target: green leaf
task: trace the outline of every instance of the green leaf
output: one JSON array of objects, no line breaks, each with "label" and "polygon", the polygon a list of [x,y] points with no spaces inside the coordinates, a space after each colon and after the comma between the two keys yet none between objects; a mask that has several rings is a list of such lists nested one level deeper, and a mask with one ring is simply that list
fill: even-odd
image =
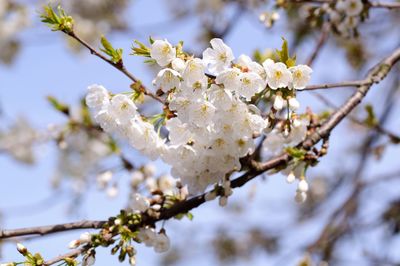
[{"label": "green leaf", "polygon": [[187,218],[191,221],[192,221],[194,217],[192,213],[188,212],[186,215]]},{"label": "green leaf", "polygon": [[154,59],[148,59],[144,61],[144,63],[149,64],[155,64],[156,62],[156,60]]},{"label": "green leaf", "polygon": [[296,147],[287,147],[285,150],[290,156],[294,158],[299,160],[303,160],[306,153],[306,151],[302,149],[294,148]]},{"label": "green leaf", "polygon": [[58,101],[55,97],[51,96],[47,96],[47,99],[52,106],[57,110],[67,115],[69,115],[69,106]]},{"label": "green leaf", "polygon": [[110,58],[114,63],[118,63],[122,62],[122,58],[123,50],[122,48],[115,49],[109,41],[107,40],[105,36],[102,36],[101,39],[102,48],[100,48],[100,50],[109,56],[110,56]]},{"label": "green leaf", "polygon": [[150,48],[148,47],[144,44],[137,40],[134,40],[134,44],[132,46],[132,51],[131,55],[134,55],[146,57],[150,57]]},{"label": "green leaf", "polygon": [[278,50],[278,48],[276,51],[279,56],[279,57],[282,62],[286,62],[289,58],[288,43],[286,39],[282,38],[283,42],[281,49],[282,50]]},{"label": "green leaf", "polygon": [[73,29],[73,26],[74,22],[72,17],[66,14],[65,10],[60,6],[58,6],[57,9],[58,14],[56,13],[51,5],[49,5],[44,7],[44,11],[43,12],[40,16],[42,22],[48,24],[49,27],[54,31],[62,31],[66,33],[72,33]]},{"label": "green leaf", "polygon": [[290,57],[288,46],[288,43],[286,39],[282,38],[283,42],[281,49],[282,50],[278,50],[277,48],[276,52],[281,62],[285,63],[288,67],[290,67],[295,66],[296,62],[296,56]]},{"label": "green leaf", "polygon": [[105,52],[108,53],[109,53],[110,57],[112,55],[112,51],[114,51],[114,49],[111,44],[105,37],[103,34],[101,37],[101,43]]},{"label": "green leaf", "polygon": [[154,39],[150,36],[149,37],[149,43],[152,44],[154,43]]},{"label": "green leaf", "polygon": [[295,66],[296,64],[296,56],[295,56],[292,58],[287,59],[285,63],[286,63],[287,67],[290,67],[288,68]]},{"label": "green leaf", "polygon": [[363,121],[367,126],[372,127],[376,126],[378,123],[378,121],[376,117],[374,112],[373,107],[373,106],[369,104],[365,106],[365,109],[367,113],[367,117]]}]

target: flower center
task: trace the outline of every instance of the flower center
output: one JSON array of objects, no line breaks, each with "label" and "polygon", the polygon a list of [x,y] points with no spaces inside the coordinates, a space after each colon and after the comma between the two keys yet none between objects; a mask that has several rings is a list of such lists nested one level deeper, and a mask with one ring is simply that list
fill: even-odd
[{"label": "flower center", "polygon": [[250,85],[251,84],[251,80],[248,78],[243,78],[242,81],[244,85]]},{"label": "flower center", "polygon": [[295,73],[295,77],[298,79],[299,79],[303,76],[302,75],[301,71],[296,71]]},{"label": "flower center", "polygon": [[219,59],[224,62],[227,60],[227,55],[224,53],[223,53],[219,55]]},{"label": "flower center", "polygon": [[278,71],[275,71],[275,77],[276,79],[280,79],[282,77],[282,73],[279,69]]},{"label": "flower center", "polygon": [[164,55],[169,53],[171,50],[171,48],[167,45],[166,45],[162,48],[162,52]]}]

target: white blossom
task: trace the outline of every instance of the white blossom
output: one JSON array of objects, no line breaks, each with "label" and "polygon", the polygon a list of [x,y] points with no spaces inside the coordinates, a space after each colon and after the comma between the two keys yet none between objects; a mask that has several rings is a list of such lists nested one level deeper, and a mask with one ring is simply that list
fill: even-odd
[{"label": "white blossom", "polygon": [[84,257],[83,261],[82,262],[82,266],[89,266],[94,265],[95,261],[95,256],[91,254],[89,255]]},{"label": "white blossom", "polygon": [[69,243],[68,248],[73,249],[74,249],[80,246],[80,241],[78,240],[73,240]]},{"label": "white blossom", "polygon": [[86,233],[82,233],[79,238],[79,240],[81,244],[84,243],[89,243],[91,241],[92,237],[92,235],[88,232],[84,232]]},{"label": "white blossom", "polygon": [[292,98],[289,98],[288,102],[290,110],[295,111],[300,107],[300,103],[298,101],[295,97],[290,97]]},{"label": "white blossom", "polygon": [[[173,56],[167,57],[168,53],[160,57],[168,59],[154,80],[154,84],[168,94],[165,107],[169,109],[162,115],[166,115],[163,126],[168,131],[165,138],[161,137],[150,120],[138,113],[138,109],[130,108],[131,112],[122,111],[123,103],[130,103],[125,96],[115,95],[110,103],[98,109],[94,108],[96,120],[107,133],[118,135],[128,140],[130,145],[153,160],[160,158],[171,167],[171,178],[168,174],[156,179],[153,172],[147,174],[145,168],[132,175],[131,185],[135,190],[143,181],[148,191],[162,190],[165,194],[180,195],[184,197],[190,194],[202,192],[211,185],[221,182],[227,174],[241,169],[240,158],[252,153],[256,146],[256,136],[264,134],[269,122],[262,115],[260,110],[254,105],[248,103],[256,94],[261,92],[268,86],[275,90],[282,88],[298,89],[309,80],[309,72],[306,66],[299,66],[289,69],[283,63],[266,60],[262,66],[243,54],[233,65],[233,52],[220,39],[213,39],[211,43],[212,48],[208,48],[204,53],[203,59],[189,57],[184,59]],[[292,125],[282,128],[278,125],[268,133],[263,146],[268,153],[280,153],[287,145],[295,146],[305,137],[308,125],[291,114]],[[282,96],[282,91],[276,91],[275,95],[274,106],[277,111],[288,105],[291,111],[297,110],[299,104],[294,96]],[[149,208],[148,202],[135,194],[132,201],[139,206],[134,208],[142,212]],[[157,45],[153,44],[153,51],[163,47],[170,52],[169,48],[174,49],[165,41],[159,41]],[[221,200],[222,206],[226,204],[227,198],[232,192],[228,185]],[[184,192],[177,190],[175,178],[179,178],[182,185],[186,188]],[[304,75],[292,81],[292,72],[298,70]],[[215,82],[206,75],[206,65],[208,70],[216,75]],[[207,194],[208,201],[217,196],[212,192]],[[153,234],[148,229],[146,234]],[[115,103],[116,99],[121,99]]]},{"label": "white blossom", "polygon": [[224,85],[226,89],[234,91],[236,89],[235,88],[239,87],[241,82],[240,77],[241,73],[239,69],[235,68],[228,68],[221,72],[217,75],[215,80],[217,84],[222,84]]},{"label": "white blossom", "polygon": [[151,177],[155,175],[156,173],[156,166],[152,163],[149,163],[145,164],[143,168],[143,172],[146,177]]},{"label": "white blossom", "polygon": [[307,192],[309,187],[309,186],[306,180],[305,179],[301,179],[298,185],[298,190],[301,192]]},{"label": "white blossom", "polygon": [[162,253],[168,251],[170,247],[170,241],[168,237],[165,233],[160,233],[156,235],[154,242],[154,250],[158,253]]},{"label": "white blossom", "polygon": [[304,192],[298,191],[297,189],[295,197],[295,201],[298,203],[303,203],[305,202],[307,198],[307,194]]},{"label": "white blossom", "polygon": [[272,89],[275,90],[279,88],[284,88],[289,86],[292,81],[292,75],[285,64],[280,62],[275,63],[272,59],[267,59],[263,64],[265,70],[267,75],[268,86]]},{"label": "white blossom", "polygon": [[162,175],[158,180],[158,186],[161,191],[165,194],[173,195],[173,191],[176,187],[176,179],[169,175]]},{"label": "white blossom", "polygon": [[241,82],[240,86],[236,88],[236,91],[239,95],[244,97],[248,101],[250,101],[253,96],[257,93],[261,92],[265,87],[266,86],[265,82],[258,74],[251,72],[245,72],[240,75],[240,82]]},{"label": "white blossom", "polygon": [[345,12],[347,16],[359,16],[363,9],[363,5],[362,0],[339,0],[336,4],[336,9]]},{"label": "white blossom", "polygon": [[143,172],[135,170],[131,175],[131,186],[135,187],[141,184],[144,179],[144,175]]},{"label": "white blossom", "polygon": [[252,60],[249,56],[245,55],[240,55],[236,63],[238,65],[246,72],[248,71],[253,72],[259,75],[260,77],[265,78],[266,76],[265,70],[262,65]]},{"label": "white blossom", "polygon": [[179,89],[180,85],[180,81],[181,75],[176,71],[172,69],[166,68],[164,69],[163,69],[158,73],[156,78],[153,82],[153,84],[159,88],[164,92],[166,93],[172,89]]},{"label": "white blossom", "polygon": [[137,108],[136,106],[131,99],[125,95],[120,94],[116,94],[111,100],[111,102],[110,111],[112,116],[120,123],[125,124],[136,116],[137,112],[136,113]]},{"label": "white blossom", "polygon": [[97,184],[100,189],[101,189],[105,188],[112,179],[113,173],[112,171],[105,171],[101,173],[96,177]]},{"label": "white blossom", "polygon": [[172,62],[172,60],[176,58],[176,49],[166,40],[155,40],[151,47],[150,54],[150,55],[152,59],[156,60],[157,64],[161,66],[162,67],[166,66]]},{"label": "white blossom", "polygon": [[137,236],[139,240],[149,247],[154,245],[155,240],[157,236],[157,235],[154,229],[149,227],[145,227],[147,228],[141,228],[139,231]]},{"label": "white blossom", "polygon": [[171,63],[172,69],[178,72],[178,73],[182,73],[185,68],[186,65],[184,60],[180,58],[176,58],[174,59],[173,59]]},{"label": "white blossom", "polygon": [[280,94],[277,94],[275,97],[273,105],[274,109],[278,111],[282,109],[284,106],[284,100]]},{"label": "white blossom", "polygon": [[131,208],[135,211],[144,212],[150,207],[150,203],[149,200],[140,194],[139,193],[135,193],[131,202]]},{"label": "white blossom", "polygon": [[289,183],[289,184],[294,182],[296,178],[295,174],[293,173],[295,172],[290,172],[286,179],[287,183]]},{"label": "white blossom", "polygon": [[214,105],[207,101],[197,101],[192,104],[189,113],[190,111],[190,116],[192,123],[200,127],[202,127],[207,125],[212,122],[211,121],[215,112],[216,108]]},{"label": "white blossom", "polygon": [[218,74],[230,66],[234,58],[233,52],[232,52],[231,48],[226,45],[220,38],[215,38],[210,41],[212,48],[207,48],[203,53],[203,60],[206,65],[208,65],[209,71],[213,74]]},{"label": "white blossom", "polygon": [[95,84],[88,87],[88,93],[86,96],[86,104],[91,108],[96,109],[100,109],[108,105],[109,103],[109,96],[108,92],[104,87],[100,85]]},{"label": "white blossom", "polygon": [[299,65],[289,68],[289,69],[292,73],[292,85],[294,89],[301,90],[305,88],[309,81],[311,77],[312,70],[309,66],[305,65]]},{"label": "white blossom", "polygon": [[119,191],[118,187],[116,185],[112,185],[114,186],[109,187],[106,191],[107,196],[110,198],[114,198],[118,195]]}]

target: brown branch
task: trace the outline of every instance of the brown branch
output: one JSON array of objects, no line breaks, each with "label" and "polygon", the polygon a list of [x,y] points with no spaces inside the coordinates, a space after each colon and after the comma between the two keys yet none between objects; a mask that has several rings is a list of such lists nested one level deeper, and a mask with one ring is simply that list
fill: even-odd
[{"label": "brown branch", "polygon": [[[307,247],[309,251],[319,250],[323,250],[324,256],[330,256],[337,241],[351,229],[349,223],[352,218],[357,214],[359,206],[359,197],[363,190],[368,184],[368,182],[362,181],[361,178],[368,164],[368,160],[371,155],[368,151],[373,144],[379,139],[380,135],[377,134],[377,130],[370,133],[372,134],[368,134],[364,141],[360,151],[360,157],[351,180],[353,184],[353,191],[348,197],[331,215],[316,241]],[[380,124],[384,125],[388,118],[394,105],[394,101],[392,99],[398,88],[398,84],[394,84],[388,94],[387,94],[385,103],[390,102],[384,106],[385,108],[379,120]],[[329,260],[329,258],[323,257],[324,260]]]},{"label": "brown branch", "polygon": [[99,229],[107,222],[103,221],[91,221],[83,220],[83,221],[61,224],[46,226],[42,226],[26,228],[10,230],[0,230],[0,239],[3,239],[12,237],[32,235],[45,235],[60,232],[79,229],[90,229],[88,228]]},{"label": "brown branch", "polygon": [[[132,81],[135,83],[139,83],[141,84],[140,80],[138,79],[131,73],[126,69],[122,62],[120,62],[116,63],[109,59],[101,53],[98,51],[88,43],[75,34],[75,32],[71,31],[73,32],[63,32],[66,34],[76,40],[90,51],[90,53],[98,57],[120,71]],[[144,94],[163,104],[165,103],[162,99],[151,92],[142,85],[141,86],[141,90],[142,89]]]},{"label": "brown branch", "polygon": [[[372,85],[379,82],[384,79],[395,63],[396,64],[400,59],[400,48],[398,48],[390,55],[370,70],[365,79],[360,82],[357,91],[338,109],[328,119],[316,132],[307,137],[307,139],[300,145],[306,149],[310,149],[313,145],[317,143],[322,139],[327,138],[332,130],[357,106],[366,95]],[[254,162],[255,169],[260,172],[271,169],[270,167],[270,161],[263,163]],[[288,162],[290,158],[286,153],[274,159],[279,161],[278,165]]]},{"label": "brown branch", "polygon": [[[396,143],[400,143],[400,136],[392,132],[385,128],[379,123],[371,126],[360,120],[356,117],[350,114],[346,117],[346,118],[350,120],[353,123],[364,127],[369,129],[373,129],[377,131],[379,133],[385,135],[392,141]],[[316,92],[314,92],[314,96],[329,107],[337,110],[337,106],[328,99],[322,95]]]},{"label": "brown branch", "polygon": [[383,2],[377,1],[379,2],[372,2],[370,3],[371,7],[378,8],[382,8],[393,9],[400,8],[400,3],[398,2]]},{"label": "brown branch", "polygon": [[[396,2],[387,2],[376,1],[372,2],[369,2],[370,7],[376,8],[380,8],[393,9],[400,8],[400,3]],[[330,4],[335,2],[335,0],[286,0],[285,3],[296,4],[309,3],[322,4],[326,4],[324,3]]]},{"label": "brown branch", "polygon": [[314,49],[312,53],[306,62],[306,65],[311,66],[317,57],[320,52],[322,48],[326,42],[329,36],[330,25],[327,23],[325,23],[322,28],[322,30],[320,36]]},{"label": "brown branch", "polygon": [[82,254],[85,250],[84,248],[79,248],[81,249],[76,249],[72,251],[58,256],[50,260],[44,262],[43,266],[47,266],[52,265],[56,263],[60,262],[66,259],[76,258],[77,257]]},{"label": "brown branch", "polygon": [[298,91],[306,91],[324,89],[336,88],[343,87],[358,87],[364,85],[372,85],[371,82],[372,81],[361,80],[358,80],[354,81],[347,81],[335,83],[322,84],[312,85],[307,86],[305,89]]}]

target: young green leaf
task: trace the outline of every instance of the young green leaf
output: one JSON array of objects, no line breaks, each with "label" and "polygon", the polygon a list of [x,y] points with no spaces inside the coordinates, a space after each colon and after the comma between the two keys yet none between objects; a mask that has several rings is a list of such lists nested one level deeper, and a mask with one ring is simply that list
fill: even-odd
[{"label": "young green leaf", "polygon": [[40,15],[41,21],[47,24],[54,31],[62,31],[66,33],[71,33],[73,30],[73,26],[74,22],[72,17],[66,14],[66,13],[62,7],[60,6],[57,7],[58,15],[50,5],[44,7],[44,12]]},{"label": "young green leaf", "polygon": [[291,67],[295,66],[296,62],[296,56],[290,57],[288,46],[288,43],[286,39],[282,38],[283,39],[283,43],[280,51],[277,48],[276,52],[281,62],[285,63],[288,66],[286,67]]},{"label": "young green leaf", "polygon": [[114,63],[118,63],[122,62],[122,59],[123,49],[120,48],[116,49],[113,47],[111,43],[107,40],[105,36],[102,36],[101,39],[102,48],[100,48],[100,50],[109,56],[110,56],[110,58]]}]

